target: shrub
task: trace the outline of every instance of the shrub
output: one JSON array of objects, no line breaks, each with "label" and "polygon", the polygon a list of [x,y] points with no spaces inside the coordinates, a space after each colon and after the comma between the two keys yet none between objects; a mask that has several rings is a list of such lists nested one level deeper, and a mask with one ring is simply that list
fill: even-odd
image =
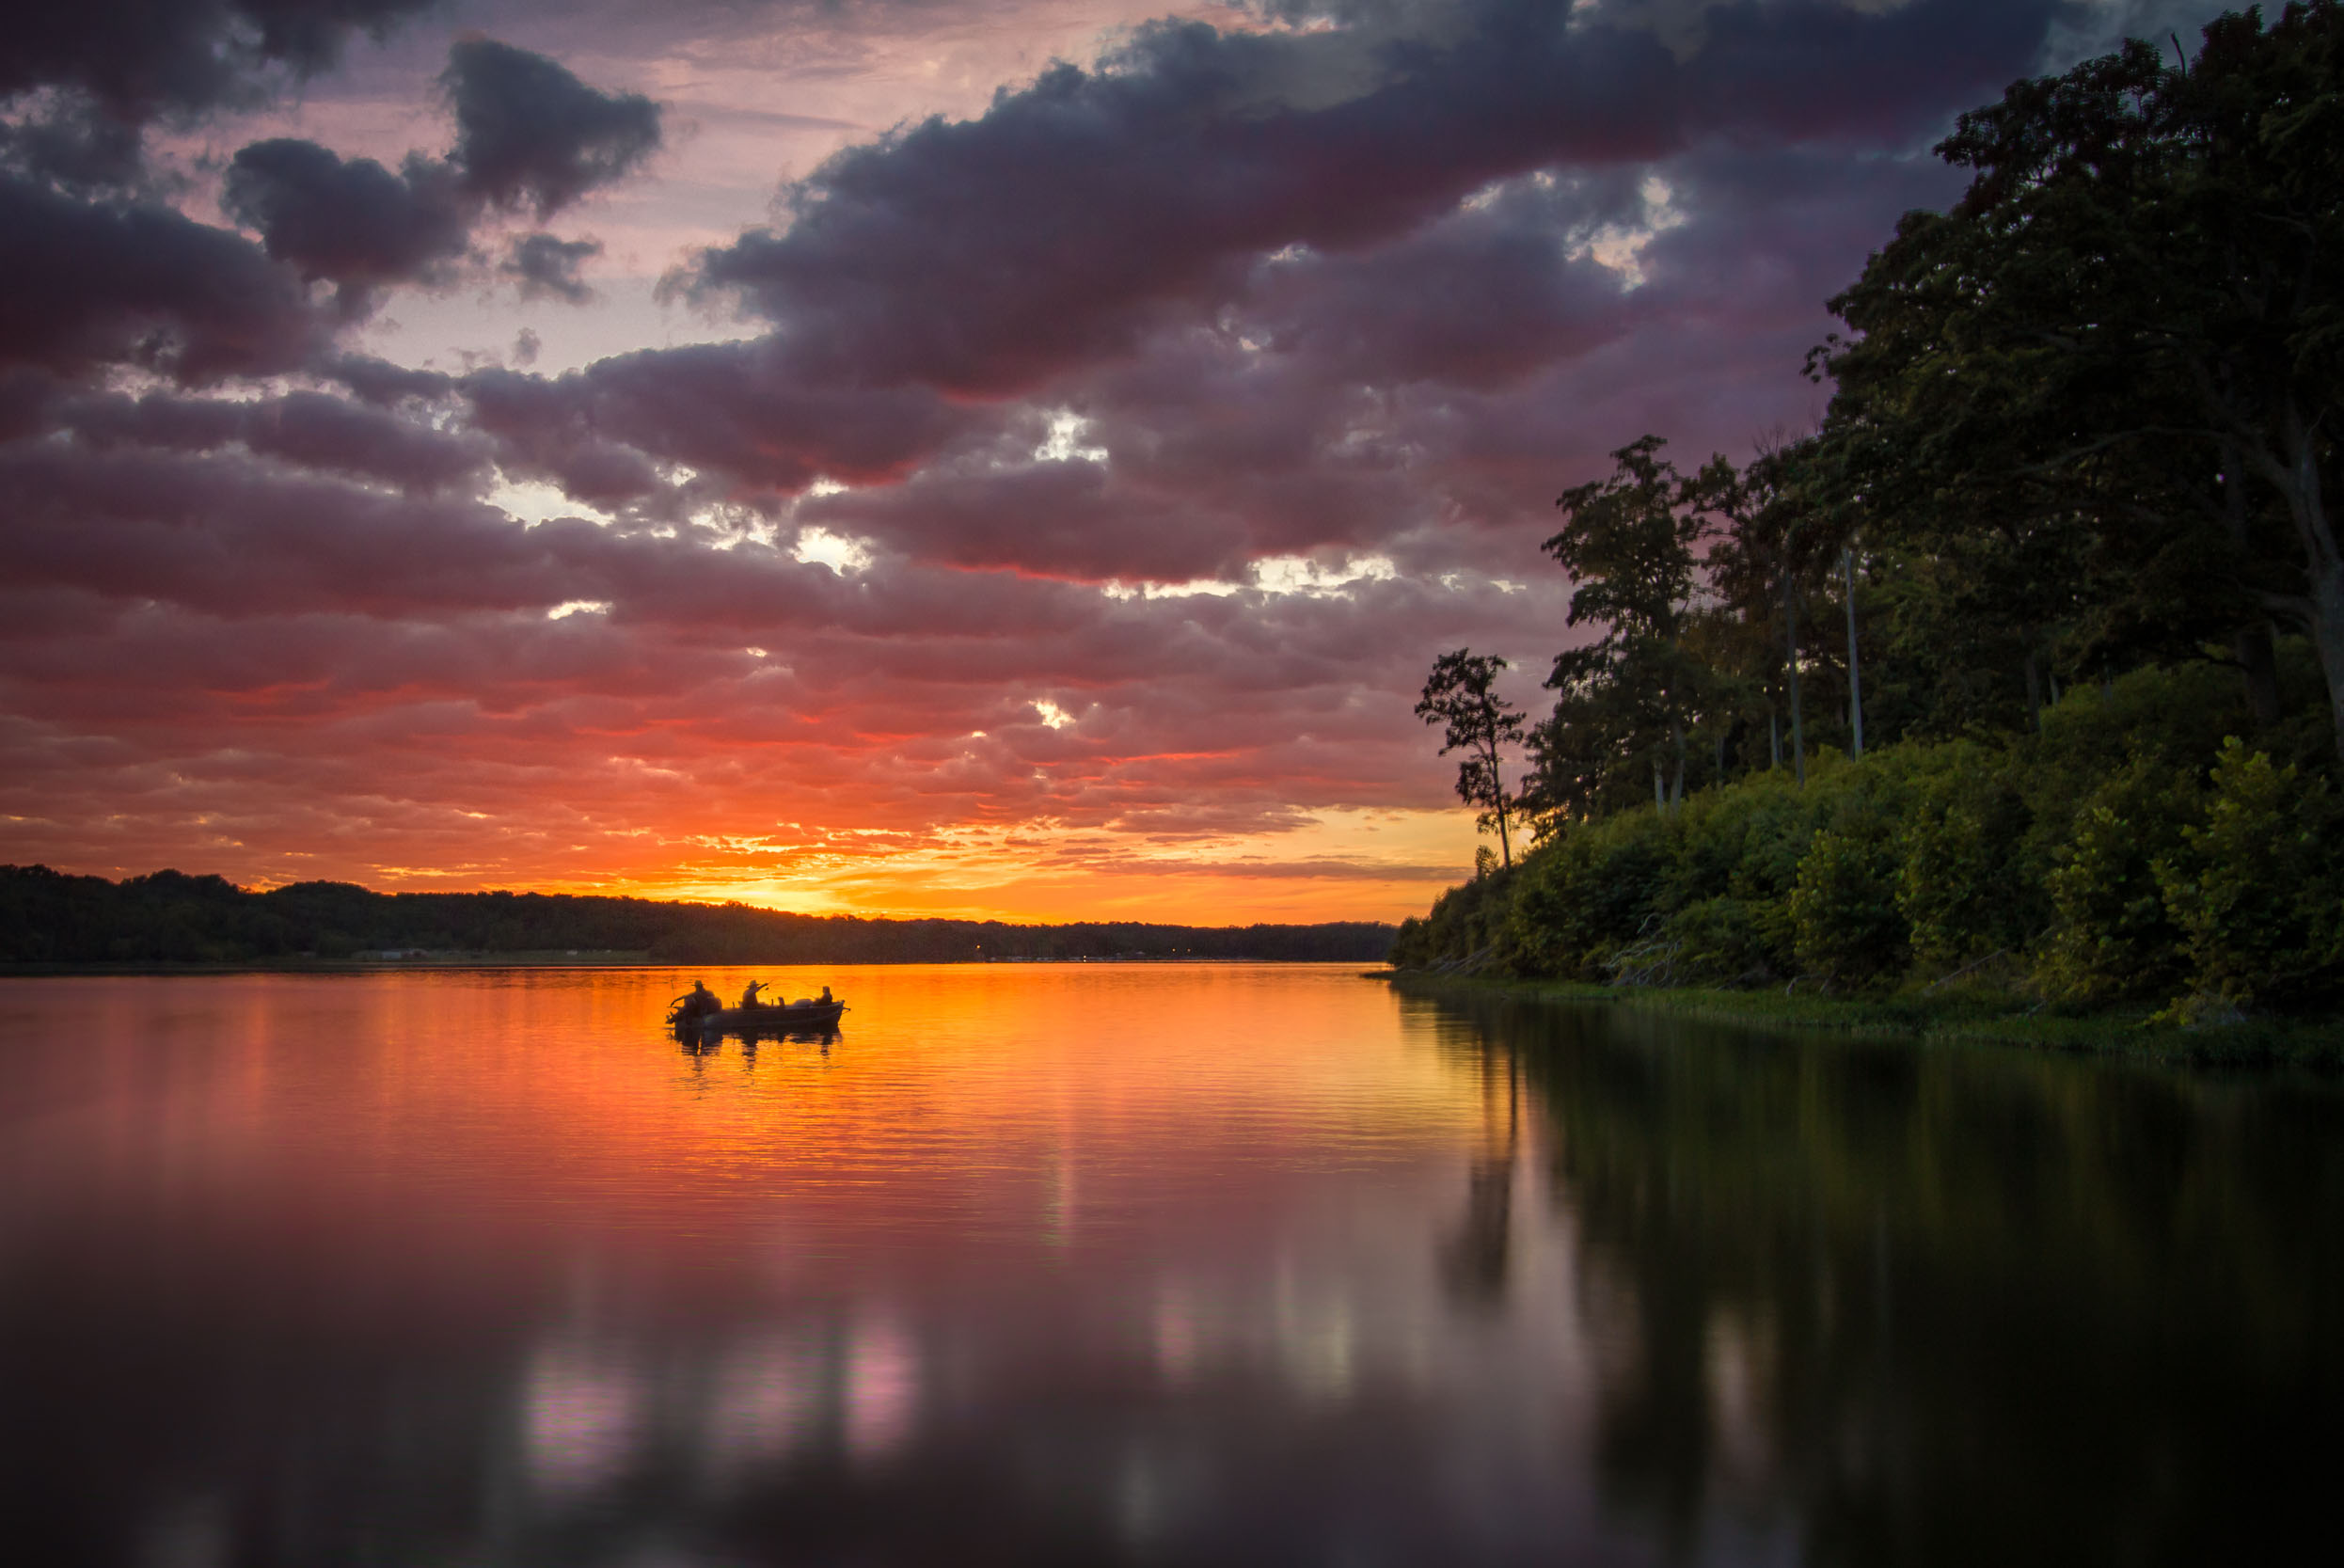
[{"label": "shrub", "polygon": [[2180,933],[2191,990],[2244,1006],[2259,1003],[2283,1007],[2321,1001],[2337,994],[2344,962],[2344,876],[2336,844],[2339,814],[2325,779],[2302,780],[2295,765],[2280,768],[2233,737],[2226,740],[2212,775],[2203,823],[2184,829],[2189,854],[2160,860],[2155,870],[2165,908]]},{"label": "shrub", "polygon": [[1675,962],[1680,977],[1687,981],[1713,981],[1730,984],[1764,984],[1790,973],[1793,966],[1792,933],[1782,901],[1759,901],[1721,895],[1688,905],[1671,917],[1665,928],[1666,939],[1677,944]]},{"label": "shrub", "polygon": [[2007,758],[1967,741],[1930,749],[1898,834],[1897,906],[1910,927],[1912,952],[1922,962],[1949,970],[1997,951],[2019,952],[2048,924],[2051,909],[2029,842],[2033,815],[2011,777]]},{"label": "shrub", "polygon": [[2127,765],[2085,798],[2076,816],[2070,840],[2045,879],[2055,916],[2036,966],[2036,981],[2055,999],[2093,1005],[2170,993],[2180,977],[2179,931],[2168,911],[2155,866],[2183,849],[2185,827],[2201,810],[2194,773],[2159,759],[2143,756]]},{"label": "shrub", "polygon": [[1909,927],[1897,904],[1898,863],[1889,825],[1877,811],[1858,810],[1843,813],[1841,821],[1817,832],[1799,864],[1798,881],[1787,902],[1797,960],[1803,971],[1836,984],[1863,986],[1900,974],[1909,958]]}]

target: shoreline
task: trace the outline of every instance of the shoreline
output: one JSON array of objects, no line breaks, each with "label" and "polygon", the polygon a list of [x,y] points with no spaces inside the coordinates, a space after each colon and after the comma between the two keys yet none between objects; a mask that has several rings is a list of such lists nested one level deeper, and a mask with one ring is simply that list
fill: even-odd
[{"label": "shoreline", "polygon": [[250,974],[368,974],[499,969],[619,969],[728,971],[936,966],[974,967],[1055,967],[1124,964],[1189,965],[1327,966],[1354,964],[1356,959],[1145,956],[972,958],[913,958],[665,959],[631,950],[433,955],[418,958],[374,959],[290,958],[225,962],[140,960],[67,963],[0,963],[0,979],[77,977],[185,977]]},{"label": "shoreline", "polygon": [[2150,1022],[2147,1015],[2047,1016],[2023,1010],[2008,995],[1969,992],[1932,998],[1915,995],[1849,996],[1709,988],[1624,988],[1560,980],[1513,979],[1390,969],[1375,976],[1410,994],[1491,997],[1568,1006],[1606,1005],[1637,1011],[1747,1027],[1897,1037],[1918,1045],[1989,1045],[2192,1067],[2298,1068],[2344,1072],[2344,1020],[2252,1019],[2234,1023],[2189,1027]]}]

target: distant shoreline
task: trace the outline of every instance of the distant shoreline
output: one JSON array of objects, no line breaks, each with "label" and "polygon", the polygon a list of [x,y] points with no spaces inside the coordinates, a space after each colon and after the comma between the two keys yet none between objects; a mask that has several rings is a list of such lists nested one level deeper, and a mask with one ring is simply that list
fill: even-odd
[{"label": "distant shoreline", "polygon": [[2200,1068],[2305,1068],[2326,1072],[2344,1070],[2344,1020],[2259,1018],[2225,1025],[2188,1028],[2150,1022],[2146,1015],[2044,1016],[2005,996],[1964,993],[1940,998],[1916,995],[1854,996],[1707,988],[1615,988],[1568,981],[1446,975],[1413,970],[1389,970],[1384,975],[1397,990],[1418,995],[1473,996],[1552,1005],[1600,1005],[1740,1026],[1902,1037],[1917,1045],[1976,1044],[2126,1058],[2146,1063]]},{"label": "distant shoreline", "polygon": [[1388,957],[1397,927],[1366,921],[1208,927],[1126,919],[1025,925],[951,918],[815,915],[747,906],[588,895],[494,892],[387,894],[346,883],[307,881],[258,892],[212,877],[163,871],[117,882],[34,866],[0,865],[0,974],[40,968],[83,973],[156,967],[171,970],[610,964],[711,966],[928,962],[1164,960],[1180,959],[1379,961]]},{"label": "distant shoreline", "polygon": [[286,958],[230,962],[106,961],[0,964],[0,980],[87,976],[152,977],[254,974],[361,974],[499,970],[635,969],[674,971],[831,969],[857,967],[905,967],[923,964],[959,967],[1049,967],[1127,964],[1241,964],[1263,966],[1352,965],[1355,959],[1305,958],[1124,955],[1104,957],[964,958],[727,960],[708,962],[658,958],[642,952],[437,955],[414,959]]}]

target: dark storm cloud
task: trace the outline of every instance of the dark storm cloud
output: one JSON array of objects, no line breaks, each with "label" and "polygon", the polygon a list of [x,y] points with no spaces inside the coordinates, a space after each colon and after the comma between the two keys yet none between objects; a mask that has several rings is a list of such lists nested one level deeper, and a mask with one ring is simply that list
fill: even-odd
[{"label": "dark storm cloud", "polygon": [[525,300],[544,298],[574,305],[589,304],[596,295],[578,275],[584,264],[603,251],[600,242],[588,239],[564,241],[550,233],[535,232],[515,238],[499,271],[516,281],[520,297]]},{"label": "dark storm cloud", "polygon": [[0,122],[0,165],[76,193],[126,188],[139,183],[146,174],[142,129],[119,118],[84,97],[44,93],[13,122]]},{"label": "dark storm cloud", "polygon": [[[752,491],[894,479],[971,428],[970,400],[1003,399],[1113,364],[1184,358],[1183,333],[1234,331],[1290,365],[1268,377],[1295,406],[1214,438],[1219,446],[1274,443],[1328,470],[1327,441],[1345,440],[1350,475],[1294,473],[1253,500],[1285,540],[1359,535],[1315,518],[1358,501],[1358,466],[1384,461],[1350,418],[1356,388],[1430,380],[1467,389],[1501,386],[1620,338],[1649,311],[1589,249],[1603,229],[1683,218],[1651,210],[1641,173],[1706,146],[1845,160],[1853,148],[1904,148],[2024,69],[2041,44],[2052,0],[1920,0],[1880,16],[1823,4],[1718,6],[1696,12],[1697,40],[1627,17],[1511,0],[1434,11],[1372,7],[1374,26],[1259,35],[1161,24],[1092,71],[1059,65],[968,122],[931,119],[840,154],[784,194],[790,222],[706,252],[673,286],[701,297],[733,293],[772,325],[765,341],[628,355],[533,392],[485,383],[483,420],[546,475],[576,467],[562,449],[580,442],[606,495],[625,447]],[[1145,463],[1181,438],[1156,434],[1190,397],[1165,375],[1158,403],[1100,411],[1113,428],[1148,438],[1117,453]],[[1842,280],[1858,249],[1829,277],[1799,272],[1813,305]],[[1521,177],[1549,167],[1561,177],[1533,191]]]},{"label": "dark storm cloud", "polygon": [[[488,210],[530,206],[540,218],[636,168],[659,141],[658,108],[645,98],[597,92],[551,59],[494,41],[475,39],[454,44],[444,78],[457,121],[456,146],[445,160],[411,152],[395,173],[372,158],[344,159],[314,142],[282,137],[247,145],[235,155],[227,173],[222,205],[231,218],[261,232],[267,253],[294,266],[304,278],[338,284],[345,314],[364,314],[376,290],[401,283],[445,284],[471,247],[471,229]],[[550,296],[579,304],[593,296],[576,272],[600,245],[538,233],[516,239],[501,270],[520,279],[524,297]]]},{"label": "dark storm cloud", "polygon": [[151,450],[201,453],[237,442],[252,452],[294,466],[369,480],[421,494],[478,490],[485,482],[491,445],[476,433],[444,431],[340,397],[314,391],[297,391],[275,398],[193,398],[155,392],[135,398],[116,394],[81,394],[60,399],[47,411],[47,427],[71,434],[84,446],[97,451]]},{"label": "dark storm cloud", "polygon": [[452,263],[467,252],[474,207],[449,166],[412,153],[396,174],[372,158],[345,159],[306,139],[277,138],[247,145],[236,153],[227,172],[222,204],[231,219],[258,230],[269,254],[294,266],[305,279],[326,279],[342,287],[352,307],[362,304],[372,290],[401,282],[443,280]]},{"label": "dark storm cloud", "polygon": [[1434,379],[1469,388],[1501,386],[1555,360],[1583,353],[1622,331],[1630,316],[1620,275],[1587,254],[1584,244],[1601,225],[1645,225],[1656,216],[1630,181],[1594,180],[1586,193],[1517,181],[1479,205],[1390,245],[1355,254],[1307,254],[1259,263],[1238,308],[1249,336],[1278,352],[1308,356],[1334,380],[1381,384]]},{"label": "dark storm cloud", "polygon": [[650,99],[631,94],[608,94],[593,89],[552,59],[490,40],[468,40],[453,44],[442,82],[457,120],[457,140],[450,162],[461,172],[467,190],[502,209],[529,208],[541,220],[595,188],[634,172],[661,144],[659,109]]},{"label": "dark storm cloud", "polygon": [[774,325],[808,374],[863,380],[921,380],[964,393],[1013,392],[1073,363],[1129,350],[1161,309],[1217,293],[1233,261],[1291,245],[1344,252],[1408,230],[1488,181],[1560,162],[1596,167],[1661,157],[1704,136],[1861,140],[1914,135],[2020,71],[2041,43],[2048,0],[1922,0],[1878,16],[1820,5],[1714,7],[1704,13],[1710,40],[1682,65],[1651,31],[1585,21],[1544,0],[1490,0],[1467,9],[1443,40],[1398,39],[1365,48],[1344,32],[1227,34],[1198,24],[1153,25],[1097,71],[1059,65],[970,122],[933,120],[838,155],[787,193],[788,228],[754,230],[702,257],[688,287],[734,293]]},{"label": "dark storm cloud", "polygon": [[188,381],[283,371],[301,364],[325,341],[325,327],[294,277],[241,236],[198,223],[158,203],[133,200],[84,201],[8,175],[0,179],[0,363],[28,363],[71,372],[108,361],[143,364]]},{"label": "dark storm cloud", "polygon": [[333,65],[353,31],[381,36],[435,0],[76,0],[16,6],[0,34],[0,98],[43,86],[85,91],[119,119],[135,123],[161,114],[183,114],[252,101],[270,67],[303,76]]},{"label": "dark storm cloud", "polygon": [[[598,480],[624,452],[715,474],[727,485],[763,491],[798,490],[821,475],[857,483],[897,480],[977,416],[924,388],[812,388],[797,377],[769,342],[735,342],[643,351],[605,359],[578,372],[549,379],[486,370],[465,379],[479,422],[530,469],[551,476],[566,472],[576,457],[591,462]],[[654,482],[649,467],[637,458],[646,495]]]}]

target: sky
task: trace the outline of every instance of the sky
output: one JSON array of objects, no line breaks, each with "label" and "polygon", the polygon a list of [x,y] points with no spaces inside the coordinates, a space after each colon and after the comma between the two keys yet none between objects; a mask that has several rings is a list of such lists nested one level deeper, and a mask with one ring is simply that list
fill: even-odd
[{"label": "sky", "polygon": [[527,888],[745,901],[815,912],[1230,923],[1401,918],[1470,871],[1477,835],[1414,701],[1435,655],[1462,645],[1512,659],[1506,694],[1537,714],[1572,586],[1541,549],[1557,496],[1647,431],[1688,463],[1813,426],[1829,394],[1799,373],[1840,291],[1909,208],[1944,205],[1960,182],[1927,150],[1958,112],[2134,34],[2192,36],[2214,6],[1995,0],[1264,0],[1171,8],[1140,0],[84,0],[9,24],[0,60],[0,861],[117,877],[171,866],[259,887],[325,878],[400,891]]}]

